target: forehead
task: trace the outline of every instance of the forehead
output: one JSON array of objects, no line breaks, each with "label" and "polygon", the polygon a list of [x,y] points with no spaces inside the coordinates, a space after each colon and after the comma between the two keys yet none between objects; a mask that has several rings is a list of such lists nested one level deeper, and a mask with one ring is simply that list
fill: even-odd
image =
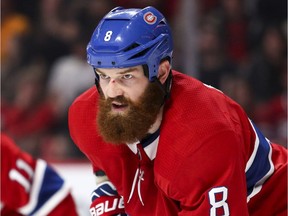
[{"label": "forehead", "polygon": [[102,73],[108,75],[108,74],[112,75],[113,74],[117,74],[115,75],[119,74],[134,73],[141,75],[145,73],[142,72],[144,72],[143,68],[140,64],[140,66],[131,67],[127,68],[95,68],[95,71],[98,73]]}]

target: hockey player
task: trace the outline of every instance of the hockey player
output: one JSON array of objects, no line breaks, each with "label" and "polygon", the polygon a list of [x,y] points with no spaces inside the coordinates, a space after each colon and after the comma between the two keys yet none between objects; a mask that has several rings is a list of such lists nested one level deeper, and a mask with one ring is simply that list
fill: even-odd
[{"label": "hockey player", "polygon": [[44,161],[40,159],[34,159],[28,154],[22,151],[17,147],[12,139],[5,134],[1,134],[1,206],[0,211],[3,216],[7,215],[12,216],[28,215],[43,216],[60,216],[65,215],[74,216],[78,215],[74,201],[71,195],[70,189],[59,175]]},{"label": "hockey player", "polygon": [[88,63],[93,67],[96,77],[96,87],[89,89],[75,100],[69,110],[69,124],[71,136],[77,145],[86,155],[92,163],[95,174],[98,178],[98,184],[92,195],[91,215],[108,215],[127,214],[133,216],[173,216],[178,215],[217,216],[222,215],[243,216],[247,215],[260,216],[287,215],[287,150],[279,145],[270,142],[247,116],[240,106],[220,91],[197,80],[171,69],[173,45],[170,29],[165,19],[159,11],[152,7],[141,9],[125,9],[118,7],[109,12],[97,26],[87,47]]}]

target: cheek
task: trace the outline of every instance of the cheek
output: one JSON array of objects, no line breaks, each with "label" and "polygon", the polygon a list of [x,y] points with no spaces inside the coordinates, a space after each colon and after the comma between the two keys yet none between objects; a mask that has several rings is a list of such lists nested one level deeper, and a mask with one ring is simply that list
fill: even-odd
[{"label": "cheek", "polygon": [[100,94],[101,95],[106,99],[107,99],[107,95],[105,85],[104,85],[100,83],[99,82],[99,87],[98,91]]},{"label": "cheek", "polygon": [[139,99],[141,95],[138,91],[130,91],[132,92],[127,92],[124,96],[125,98],[129,98],[129,100],[131,100],[133,102],[137,102]]},{"label": "cheek", "polygon": [[129,97],[130,100],[134,102],[140,101],[139,100],[141,96],[142,96],[145,91],[147,87],[148,83],[147,84],[145,83],[146,84],[141,83],[140,85],[136,85],[138,86],[132,90],[131,89],[128,93],[127,91],[126,94],[127,92],[126,97]]}]

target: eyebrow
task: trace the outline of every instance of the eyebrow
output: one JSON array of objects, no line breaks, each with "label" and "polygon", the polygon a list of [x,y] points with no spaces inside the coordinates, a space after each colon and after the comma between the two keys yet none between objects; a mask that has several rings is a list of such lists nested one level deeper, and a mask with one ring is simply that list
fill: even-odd
[{"label": "eyebrow", "polygon": [[[119,72],[116,73],[120,74],[124,74],[135,71],[137,68],[136,67],[133,67],[129,68],[123,71]],[[104,74],[106,73],[97,68],[94,69],[96,73],[99,73]]]}]

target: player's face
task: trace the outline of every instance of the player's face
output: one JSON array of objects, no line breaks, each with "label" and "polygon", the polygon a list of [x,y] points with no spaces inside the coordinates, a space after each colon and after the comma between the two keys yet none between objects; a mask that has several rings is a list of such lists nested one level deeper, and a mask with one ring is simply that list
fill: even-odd
[{"label": "player's face", "polygon": [[145,76],[142,67],[138,67],[127,69],[113,69],[97,71],[100,77],[100,86],[104,94],[100,97],[99,106],[99,110],[97,118],[97,123],[99,132],[105,141],[117,144],[120,143],[132,143],[145,137],[153,124],[157,118],[164,99],[164,94],[157,82],[149,82]]},{"label": "player's face", "polygon": [[103,94],[106,99],[115,99],[111,103],[111,113],[124,114],[129,110],[129,106],[126,102],[118,100],[115,98],[123,97],[135,103],[139,100],[139,98],[143,93],[149,83],[148,78],[144,75],[143,66],[135,66],[137,67],[126,68],[100,69],[96,69],[96,72],[99,76],[99,83]]}]

